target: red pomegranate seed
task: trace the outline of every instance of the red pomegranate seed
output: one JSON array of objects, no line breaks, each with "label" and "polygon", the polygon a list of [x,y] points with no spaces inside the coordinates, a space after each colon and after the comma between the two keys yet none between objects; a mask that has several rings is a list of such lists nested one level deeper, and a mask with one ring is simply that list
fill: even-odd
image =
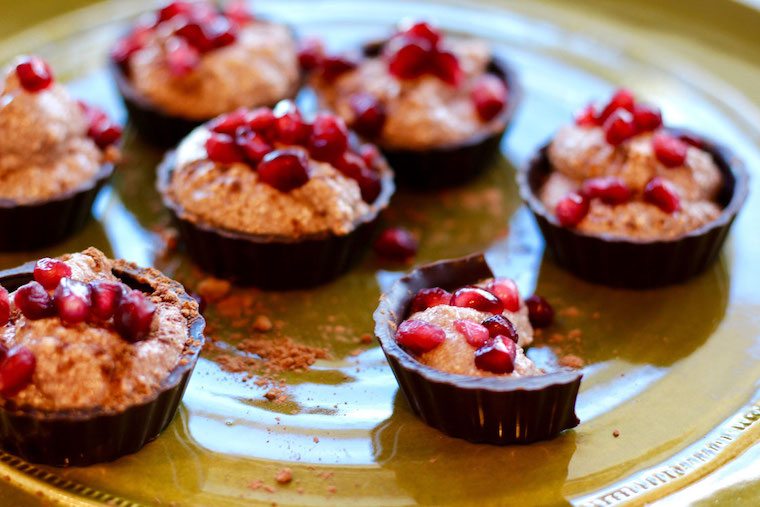
[{"label": "red pomegranate seed", "polygon": [[[5,325],[9,322],[10,316],[10,300],[8,291],[4,287],[0,286],[0,327]],[[1,356],[0,360],[2,360]]]},{"label": "red pomegranate seed", "polygon": [[507,311],[514,312],[518,311],[520,307],[520,299],[519,290],[516,284],[512,279],[499,277],[501,278],[495,278],[486,285],[486,290],[498,297],[501,301]]},{"label": "red pomegranate seed", "polygon": [[660,109],[656,107],[644,104],[636,104],[633,111],[634,122],[639,132],[646,132],[655,130],[661,126],[662,126],[662,117]]},{"label": "red pomegranate seed", "polygon": [[437,347],[445,341],[446,337],[445,331],[436,325],[416,320],[408,320],[401,323],[396,333],[395,337],[398,344],[415,353],[419,354],[427,352]]},{"label": "red pomegranate seed", "polygon": [[190,14],[193,9],[193,6],[191,2],[183,1],[175,1],[168,4],[159,10],[157,14],[157,24],[167,21],[181,14]]},{"label": "red pomegranate seed", "polygon": [[619,89],[612,97],[599,116],[599,123],[603,124],[616,110],[621,109],[629,112],[633,112],[635,107],[635,97],[628,89]]},{"label": "red pomegranate seed", "polygon": [[680,209],[680,199],[676,190],[671,183],[660,177],[653,177],[647,184],[644,191],[644,200],[659,207],[664,213],[672,214]]},{"label": "red pomegranate seed", "polygon": [[269,153],[273,150],[273,147],[260,135],[246,128],[242,127],[236,138],[236,144],[245,154],[248,161],[251,165],[255,166]]},{"label": "red pomegranate seed", "polygon": [[356,68],[358,65],[357,61],[353,58],[345,55],[334,55],[330,56],[323,56],[321,60],[321,76],[328,82],[332,82],[342,75]]},{"label": "red pomegranate seed", "polygon": [[499,314],[486,318],[481,324],[488,332],[490,337],[502,336],[508,338],[516,343],[518,342],[518,334],[516,329],[512,322],[504,316]]},{"label": "red pomegranate seed", "polygon": [[132,55],[143,48],[149,35],[152,33],[152,28],[145,26],[137,26],[131,33],[117,41],[111,50],[110,55],[111,59],[125,70],[128,62]]},{"label": "red pomegranate seed", "polygon": [[379,256],[388,259],[402,262],[411,258],[417,253],[418,247],[418,243],[415,237],[406,229],[399,227],[392,227],[384,230],[375,241],[374,246],[375,253]]},{"label": "red pomegranate seed", "polygon": [[450,304],[454,306],[472,308],[479,311],[498,314],[504,311],[504,305],[499,298],[490,292],[482,288],[474,287],[464,287],[457,290],[452,296]]},{"label": "red pomegranate seed", "polygon": [[652,145],[654,154],[660,163],[669,168],[673,168],[683,166],[686,161],[689,145],[681,139],[669,134],[661,132],[652,136]]},{"label": "red pomegranate seed", "polygon": [[140,341],[146,338],[150,331],[151,325],[156,308],[152,301],[145,294],[138,290],[129,290],[122,295],[121,300],[114,314],[114,326],[121,336],[126,340],[130,342]]},{"label": "red pomegranate seed", "polygon": [[211,121],[208,128],[213,132],[232,136],[236,135],[238,128],[247,124],[247,117],[248,111],[242,108],[220,116]]},{"label": "red pomegranate seed", "polygon": [[443,305],[448,305],[451,299],[451,294],[447,291],[439,287],[432,288],[427,288],[419,290],[412,300],[410,307],[411,314],[422,311],[428,308]]},{"label": "red pomegranate seed", "polygon": [[593,104],[589,104],[578,112],[575,116],[575,124],[579,126],[589,128],[594,127],[602,125],[601,124],[597,114],[595,106]]},{"label": "red pomegranate seed", "polygon": [[547,300],[542,297],[537,295],[530,296],[525,302],[528,309],[529,319],[533,327],[538,328],[544,328],[549,326],[553,323],[554,317],[554,310]]},{"label": "red pomegranate seed", "polygon": [[565,227],[576,227],[585,217],[589,211],[589,203],[587,199],[578,193],[572,192],[562,199],[557,205],[555,209],[555,214],[560,224]]},{"label": "red pomegranate seed", "polygon": [[269,185],[281,192],[289,192],[306,184],[310,179],[308,158],[302,150],[294,149],[283,149],[270,152],[263,158],[259,165],[258,170],[259,179],[264,183]]},{"label": "red pomegranate seed", "polygon": [[624,181],[616,177],[610,176],[608,177],[591,178],[584,181],[581,188],[581,194],[587,199],[592,199],[597,198],[610,205],[616,205],[625,203],[630,200],[632,193]]},{"label": "red pomegranate seed", "polygon": [[502,336],[498,336],[476,351],[474,360],[477,368],[486,371],[497,374],[506,374],[511,373],[514,369],[514,363],[516,356],[516,344],[510,339]]},{"label": "red pomegranate seed", "polygon": [[414,79],[419,77],[425,73],[428,67],[431,50],[429,43],[422,39],[415,39],[399,38],[391,41],[388,45],[386,54],[388,54],[388,69],[391,74],[400,79]]},{"label": "red pomegranate seed", "polygon": [[242,150],[237,146],[234,138],[225,134],[212,133],[205,142],[205,148],[208,156],[211,161],[221,164],[231,164],[244,161]]},{"label": "red pomegranate seed", "polygon": [[194,70],[200,64],[200,56],[198,50],[187,43],[184,39],[173,37],[167,43],[167,48],[166,59],[170,74],[176,77],[181,77],[185,76]]},{"label": "red pomegranate seed", "polygon": [[200,53],[204,53],[214,49],[214,43],[210,37],[206,33],[206,27],[197,22],[190,21],[175,30],[175,34],[185,40],[189,45]]},{"label": "red pomegranate seed", "polygon": [[276,115],[276,132],[277,140],[283,144],[298,145],[307,145],[311,132],[311,126],[305,122],[298,111],[288,111],[281,115]]},{"label": "red pomegranate seed", "polygon": [[237,39],[237,29],[234,23],[223,16],[216,16],[203,26],[205,35],[211,43],[212,49],[217,49],[228,46],[235,43]]},{"label": "red pomegranate seed", "polygon": [[318,114],[313,123],[311,135],[308,144],[309,153],[316,160],[328,162],[334,160],[346,151],[348,144],[348,131],[345,124],[342,119],[330,114]]},{"label": "red pomegranate seed", "polygon": [[300,67],[305,71],[309,72],[321,66],[325,55],[324,50],[324,46],[322,40],[315,37],[305,39],[301,42],[298,53],[299,63]]},{"label": "red pomegranate seed", "polygon": [[42,258],[36,262],[33,273],[34,279],[38,282],[47,290],[52,290],[56,288],[60,282],[62,278],[71,276],[72,272],[71,268],[64,262],[56,259],[46,258]]},{"label": "red pomegranate seed", "polygon": [[382,182],[379,174],[365,167],[362,170],[359,178],[357,182],[359,186],[362,198],[366,203],[370,204],[374,203],[382,191]]},{"label": "red pomegranate seed", "polygon": [[37,320],[54,315],[55,308],[51,297],[42,285],[36,281],[32,281],[20,287],[16,292],[14,298],[15,305],[28,320]]},{"label": "red pomegranate seed", "polygon": [[95,143],[99,148],[104,149],[118,142],[122,135],[122,128],[108,119],[91,125],[88,130],[88,135]]},{"label": "red pomegranate seed", "polygon": [[446,83],[452,86],[459,86],[462,80],[464,75],[457,58],[453,53],[446,51],[436,52],[435,51],[433,59],[433,73],[435,75]]},{"label": "red pomegranate seed", "polygon": [[27,91],[33,93],[39,92],[48,88],[53,82],[53,78],[52,71],[47,63],[39,57],[25,57],[16,67],[15,71],[22,87]]},{"label": "red pomegranate seed", "polygon": [[7,398],[13,397],[29,385],[32,381],[36,366],[36,359],[33,353],[27,347],[21,346],[10,350],[7,356],[0,364],[0,396]]},{"label": "red pomegranate seed", "polygon": [[423,39],[430,43],[432,46],[436,46],[442,37],[439,31],[426,22],[416,22],[402,33],[406,35],[417,38]]},{"label": "red pomegranate seed", "polygon": [[255,16],[249,11],[245,0],[233,0],[225,5],[223,12],[225,16],[238,25],[243,25],[255,20]]},{"label": "red pomegranate seed", "polygon": [[508,91],[504,81],[495,75],[491,74],[485,74],[478,79],[473,88],[471,96],[479,116],[483,121],[487,122],[493,119],[505,108],[508,98]]},{"label": "red pomegranate seed", "polygon": [[384,104],[371,94],[367,93],[359,93],[354,95],[350,99],[350,106],[354,115],[354,119],[351,125],[354,130],[361,135],[367,138],[373,138],[378,137],[381,133],[387,118],[386,110]]},{"label": "red pomegranate seed", "polygon": [[618,109],[608,117],[603,126],[607,143],[616,147],[637,134],[637,129],[632,114],[627,111],[622,109]]},{"label": "red pomegranate seed", "polygon": [[490,338],[488,329],[482,325],[468,320],[454,320],[454,326],[457,331],[464,336],[468,344],[475,347],[482,347]]},{"label": "red pomegranate seed", "polygon": [[92,303],[91,310],[91,316],[100,321],[105,321],[111,318],[114,314],[119,305],[123,294],[127,288],[121,283],[113,281],[101,280],[96,280],[90,283],[91,299]]},{"label": "red pomegranate seed", "polygon": [[276,118],[273,111],[268,108],[262,107],[249,112],[246,116],[246,121],[249,128],[261,136],[270,143],[276,140],[277,133]]},{"label": "red pomegranate seed", "polygon": [[363,160],[368,169],[373,169],[376,165],[380,157],[380,151],[375,145],[371,144],[363,144],[359,150],[359,154]]},{"label": "red pomegranate seed", "polygon": [[91,292],[90,287],[86,283],[68,278],[63,278],[54,292],[54,303],[61,321],[65,324],[75,324],[83,322],[89,318],[92,304]]},{"label": "red pomegranate seed", "polygon": [[1,343],[0,344],[0,364],[3,362],[8,355],[8,350],[6,346]]}]

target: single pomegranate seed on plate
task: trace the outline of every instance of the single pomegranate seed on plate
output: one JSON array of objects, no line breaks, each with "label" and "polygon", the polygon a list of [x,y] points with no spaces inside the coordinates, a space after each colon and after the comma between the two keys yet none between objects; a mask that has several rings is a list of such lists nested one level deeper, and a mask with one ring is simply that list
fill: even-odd
[{"label": "single pomegranate seed on plate", "polygon": [[498,336],[476,351],[474,360],[477,368],[486,371],[497,374],[506,374],[511,373],[514,369],[514,363],[516,356],[516,346],[515,342],[508,338],[502,336]]},{"label": "single pomegranate seed on plate", "polygon": [[479,78],[475,84],[471,93],[471,97],[474,103],[479,116],[482,120],[487,122],[492,120],[505,108],[508,98],[508,91],[504,81],[495,75],[491,74],[485,74]]},{"label": "single pomegranate seed on plate", "polygon": [[238,128],[247,124],[247,109],[241,108],[218,117],[211,121],[209,128],[212,132],[224,134],[231,136],[236,135]]},{"label": "single pomegranate seed on plate", "polygon": [[354,115],[354,119],[351,125],[354,130],[361,135],[367,138],[374,138],[380,135],[386,121],[387,115],[384,104],[371,94],[367,93],[360,93],[353,95],[350,99],[350,106]]},{"label": "single pomegranate seed on plate", "polygon": [[208,156],[211,161],[221,164],[231,164],[244,161],[242,150],[237,146],[235,139],[231,136],[224,134],[212,133],[205,142],[205,148]]},{"label": "single pomegranate seed on plate", "polygon": [[609,176],[588,179],[583,182],[580,192],[585,198],[590,199],[597,198],[610,205],[616,205],[626,203],[631,199],[632,193],[624,181],[617,177]]},{"label": "single pomegranate seed on plate", "polygon": [[504,305],[499,298],[490,292],[482,288],[473,286],[471,287],[464,287],[457,290],[452,296],[450,304],[454,306],[472,308],[479,311],[497,314],[501,313],[504,309]]},{"label": "single pomegranate seed on plate", "polygon": [[628,89],[619,89],[612,97],[599,116],[599,123],[603,124],[616,110],[621,109],[633,113],[635,106],[635,97]]},{"label": "single pomegranate seed on plate", "polygon": [[446,51],[436,52],[435,51],[433,59],[433,72],[435,75],[446,83],[452,86],[459,86],[462,80],[464,75],[457,58],[453,53]]},{"label": "single pomegranate seed on plate", "polygon": [[86,283],[68,278],[63,278],[58,286],[55,290],[53,295],[54,303],[61,321],[65,324],[75,324],[86,321],[90,316],[90,311],[92,304],[91,289]]},{"label": "single pomegranate seed on plate", "polygon": [[33,378],[36,367],[36,359],[33,353],[27,347],[21,346],[10,350],[5,358],[0,364],[0,396],[7,398],[13,397],[30,384]]},{"label": "single pomegranate seed on plate", "polygon": [[653,177],[647,184],[644,191],[644,200],[659,207],[664,213],[672,214],[680,209],[680,200],[678,193],[673,185],[665,179],[658,177]]},{"label": "single pomegranate seed on plate", "polygon": [[500,335],[510,339],[516,343],[518,342],[518,333],[513,323],[507,318],[501,314],[497,314],[487,318],[481,324],[488,332],[490,337],[495,337]]},{"label": "single pomegranate seed on plate", "polygon": [[446,337],[445,331],[436,325],[416,320],[408,320],[401,323],[396,332],[395,338],[398,344],[415,353],[419,354],[427,352],[439,346],[445,341]]},{"label": "single pomegranate seed on plate", "polygon": [[586,106],[575,115],[575,124],[579,126],[588,128],[592,127],[601,126],[601,124],[595,107],[593,104],[589,104]]},{"label": "single pomegranate seed on plate", "polygon": [[645,104],[637,104],[634,108],[633,112],[634,122],[639,132],[646,132],[655,130],[661,126],[662,126],[662,115],[659,108]]},{"label": "single pomegranate seed on plate", "polygon": [[42,285],[36,281],[32,281],[20,287],[16,292],[14,298],[15,305],[27,319],[34,320],[42,319],[54,315],[55,309],[52,299],[48,293]]},{"label": "single pomegranate seed on plate", "polygon": [[223,12],[224,16],[225,16],[238,25],[243,25],[255,20],[255,16],[249,11],[246,0],[233,0],[225,5]]},{"label": "single pomegranate seed on plate", "polygon": [[490,338],[488,329],[478,323],[467,320],[454,320],[454,328],[461,334],[462,334],[469,345],[476,347],[482,347]]},{"label": "single pomegranate seed on plate", "polygon": [[311,135],[308,144],[309,153],[314,159],[325,162],[334,160],[346,151],[348,144],[348,131],[345,124],[342,119],[330,114],[318,114],[314,120]]},{"label": "single pomegranate seed on plate", "polygon": [[652,136],[652,145],[654,154],[660,163],[669,168],[673,168],[683,166],[686,161],[689,145],[679,138],[669,134],[661,132]]},{"label": "single pomegranate seed on plate", "polygon": [[262,107],[249,112],[246,116],[246,121],[249,128],[261,136],[270,143],[276,140],[277,133],[276,118],[273,111],[268,108]]},{"label": "single pomegranate seed on plate", "polygon": [[110,119],[106,119],[105,121],[100,121],[90,126],[88,130],[88,135],[95,143],[99,148],[103,149],[118,142],[122,135],[122,128],[118,125],[110,121]]},{"label": "single pomegranate seed on plate", "polygon": [[311,37],[304,40],[300,43],[298,54],[299,64],[303,70],[309,72],[321,66],[323,59],[325,55],[324,50],[324,45],[321,39],[315,37]]},{"label": "single pomegranate seed on plate", "polygon": [[258,173],[260,180],[264,183],[273,187],[281,192],[289,192],[306,184],[310,179],[308,158],[302,150],[294,149],[283,149],[270,152],[261,161],[258,168]]},{"label": "single pomegranate seed on plate", "polygon": [[431,44],[431,46],[436,46],[442,37],[439,31],[426,22],[416,22],[403,31],[404,34],[413,37],[425,40]]},{"label": "single pomegranate seed on plate", "polygon": [[167,43],[166,61],[171,75],[179,78],[185,76],[193,71],[200,63],[200,55],[197,49],[187,43],[184,39],[176,37],[172,37]]},{"label": "single pomegranate seed on plate", "polygon": [[534,295],[526,299],[526,305],[528,309],[529,319],[533,327],[538,328],[544,328],[549,326],[553,323],[554,317],[554,310],[547,300],[542,297],[537,295]]},{"label": "single pomegranate seed on plate", "polygon": [[448,305],[451,299],[451,294],[447,291],[439,287],[435,287],[433,288],[427,288],[419,290],[412,300],[410,307],[410,312],[413,313],[423,311],[428,308],[443,305]]},{"label": "single pomegranate seed on plate", "polygon": [[357,61],[352,57],[344,55],[333,55],[331,56],[323,56],[321,60],[321,74],[324,79],[329,82],[332,82],[342,75],[356,68],[358,65]]},{"label": "single pomegranate seed on plate", "polygon": [[157,14],[157,24],[167,21],[179,15],[186,14],[190,14],[193,9],[192,3],[187,1],[174,1],[161,8]]},{"label": "single pomegranate seed on plate", "polygon": [[565,227],[575,227],[585,218],[589,211],[589,203],[587,199],[578,193],[572,192],[563,198],[557,205],[555,209],[555,214],[560,224]]},{"label": "single pomegranate seed on plate", "polygon": [[52,71],[47,63],[39,57],[25,57],[17,65],[15,70],[21,86],[27,91],[33,93],[39,92],[48,88],[53,82],[53,78]]},{"label": "single pomegranate seed on plate", "polygon": [[155,306],[151,300],[145,294],[138,290],[129,290],[123,294],[114,315],[114,325],[117,331],[124,339],[130,342],[140,341],[144,339],[148,336],[155,311]]},{"label": "single pomegranate seed on plate", "polygon": [[387,49],[389,72],[396,77],[400,79],[414,79],[419,77],[425,73],[429,66],[429,61],[431,53],[431,49],[429,43],[423,39],[413,39],[402,38],[392,40],[388,45]]},{"label": "single pomegranate seed on plate", "polygon": [[407,229],[399,227],[386,228],[379,236],[374,243],[374,250],[377,255],[384,258],[402,262],[411,258],[417,253],[418,247],[418,241]]},{"label": "single pomegranate seed on plate", "polygon": [[486,286],[486,290],[497,296],[501,301],[507,311],[514,312],[518,311],[520,307],[520,297],[517,285],[512,279],[500,277],[492,280]]},{"label": "single pomegranate seed on plate", "polygon": [[255,166],[269,153],[273,150],[273,147],[260,135],[242,126],[240,131],[236,137],[236,143],[240,149],[244,152],[248,161]]},{"label": "single pomegranate seed on plate", "polygon": [[613,146],[618,146],[624,142],[637,134],[637,129],[631,113],[622,109],[618,109],[610,115],[604,123],[603,127],[605,134],[605,138],[608,143]]},{"label": "single pomegranate seed on plate", "polygon": [[[10,300],[8,291],[4,287],[0,286],[0,326],[4,326],[9,322],[10,316]],[[2,360],[1,356],[0,360]]]},{"label": "single pomegranate seed on plate", "polygon": [[111,318],[114,314],[121,300],[123,294],[127,289],[125,285],[119,282],[104,280],[96,280],[90,283],[91,297],[92,304],[90,312],[92,317],[98,320],[105,321]]},{"label": "single pomegranate seed on plate", "polygon": [[71,268],[64,262],[56,259],[46,258],[42,258],[36,262],[33,273],[34,279],[42,285],[46,290],[52,290],[56,288],[60,282],[62,278],[71,276],[72,272]]}]

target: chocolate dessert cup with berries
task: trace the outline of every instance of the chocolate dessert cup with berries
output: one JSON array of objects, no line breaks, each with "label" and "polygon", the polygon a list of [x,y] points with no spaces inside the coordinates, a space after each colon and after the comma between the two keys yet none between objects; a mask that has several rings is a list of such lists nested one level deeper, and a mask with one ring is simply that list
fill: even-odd
[{"label": "chocolate dessert cup with berries", "polygon": [[73,99],[62,85],[56,83],[51,70],[46,62],[36,57],[20,57],[0,74],[0,199],[0,251],[17,251],[30,250],[57,243],[81,229],[89,219],[92,204],[100,188],[109,180],[119,156],[116,146],[122,130],[98,109]]},{"label": "chocolate dessert cup with berries", "polygon": [[311,82],[323,104],[336,112],[356,131],[379,146],[395,171],[397,183],[419,189],[429,189],[459,185],[478,175],[498,153],[500,142],[521,99],[521,91],[515,73],[503,59],[491,53],[486,44],[478,40],[447,37],[425,22],[419,22],[400,30],[390,39],[365,44],[359,57],[326,55],[317,42],[306,43],[299,54],[302,67],[312,75]]},{"label": "chocolate dessert cup with berries", "polygon": [[303,288],[327,282],[346,271],[362,254],[371,239],[380,214],[387,206],[394,191],[393,173],[374,145],[359,143],[340,118],[328,113],[317,114],[313,122],[306,121],[291,101],[284,101],[275,108],[242,109],[220,117],[196,129],[166,156],[158,171],[158,189],[178,228],[190,257],[204,270],[237,283],[269,289]]},{"label": "chocolate dessert cup with berries", "polygon": [[196,2],[174,1],[140,20],[111,50],[111,71],[132,121],[144,139],[159,146],[172,146],[197,126],[219,115],[241,107],[272,106],[283,99],[294,98],[301,84],[294,33],[289,27],[255,17],[246,7],[245,2],[232,0],[221,10],[209,1]]},{"label": "chocolate dessert cup with berries", "polygon": [[560,368],[551,372],[544,372],[525,356],[522,347],[532,343],[532,330],[525,301],[521,298],[513,281],[503,278],[495,278],[482,254],[469,257],[439,262],[420,267],[399,280],[382,297],[374,314],[375,332],[402,391],[414,412],[428,424],[451,436],[472,441],[499,445],[528,443],[552,438],[580,423],[575,414],[575,403],[582,376],[581,372]]},{"label": "chocolate dessert cup with berries", "polygon": [[199,315],[197,302],[185,292],[182,286],[154,269],[143,269],[124,261],[107,259],[100,251],[91,248],[81,253],[66,255],[58,259],[45,259],[0,272],[0,448],[31,462],[60,466],[79,466],[108,461],[136,452],[162,432],[173,419],[204,342],[204,319]]},{"label": "chocolate dessert cup with berries", "polygon": [[651,288],[682,282],[702,272],[718,257],[733,222],[747,197],[749,176],[742,162],[723,146],[688,130],[664,127],[659,109],[649,105],[638,103],[630,92],[620,89],[600,112],[590,105],[577,116],[575,124],[563,127],[548,145],[543,146],[518,176],[521,195],[534,215],[546,241],[548,251],[558,264],[584,279],[611,286],[630,288]]}]

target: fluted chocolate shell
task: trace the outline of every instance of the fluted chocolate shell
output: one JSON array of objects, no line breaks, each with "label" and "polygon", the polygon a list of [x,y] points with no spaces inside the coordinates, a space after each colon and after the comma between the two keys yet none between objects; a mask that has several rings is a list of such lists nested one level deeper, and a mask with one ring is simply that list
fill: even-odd
[{"label": "fluted chocolate shell", "polygon": [[0,251],[22,251],[33,250],[58,243],[82,229],[89,220],[92,205],[99,191],[111,177],[114,169],[113,164],[102,164],[99,171],[93,179],[78,189],[38,202],[19,204],[11,200],[0,199]]},{"label": "fluted chocolate shell", "polygon": [[711,155],[724,178],[724,183],[717,200],[723,211],[717,219],[676,238],[661,240],[640,240],[601,235],[586,234],[577,230],[561,226],[552,211],[548,210],[537,195],[553,169],[547,156],[548,144],[542,147],[526,166],[517,173],[521,196],[535,217],[545,239],[548,252],[558,264],[576,275],[589,281],[615,287],[642,289],[659,287],[682,282],[704,271],[718,256],[735,218],[747,197],[749,186],[749,176],[742,161],[737,158],[725,147],[683,129],[672,129],[675,134],[687,133],[703,141],[703,149]]},{"label": "fluted chocolate shell", "polygon": [[397,344],[395,337],[396,329],[408,314],[410,301],[420,289],[434,287],[453,289],[494,276],[482,255],[474,255],[465,258],[438,262],[420,267],[397,281],[387,293],[383,294],[374,315],[375,333],[402,391],[414,412],[428,424],[451,436],[475,442],[501,445],[510,444],[524,444],[553,438],[564,430],[575,427],[579,422],[575,412],[575,403],[582,376],[580,372],[565,369],[533,377],[479,377],[447,373],[421,363]]},{"label": "fluted chocolate shell", "polygon": [[[114,460],[122,456],[136,452],[160,434],[173,420],[203,345],[205,321],[197,312],[188,321],[189,338],[178,364],[167,376],[154,396],[144,402],[119,411],[111,411],[99,408],[83,410],[44,411],[22,406],[18,407],[9,402],[0,407],[0,448],[30,462],[56,466],[82,466]],[[113,273],[128,285],[148,291],[153,285],[154,277],[148,271],[120,261],[113,269]],[[14,269],[0,271],[0,284],[11,291],[33,279],[33,262]],[[195,303],[178,282],[174,282],[182,302]]]}]

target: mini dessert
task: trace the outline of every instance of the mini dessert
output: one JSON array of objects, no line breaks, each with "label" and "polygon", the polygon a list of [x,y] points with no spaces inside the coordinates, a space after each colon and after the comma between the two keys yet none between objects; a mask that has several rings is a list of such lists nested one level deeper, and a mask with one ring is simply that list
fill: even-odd
[{"label": "mini dessert", "polygon": [[700,272],[715,259],[734,219],[747,195],[747,174],[742,164],[723,148],[691,132],[665,127],[659,108],[638,102],[628,90],[621,90],[599,111],[592,104],[579,113],[574,124],[562,127],[519,176],[522,195],[535,215],[547,241],[547,247],[559,263],[584,278],[614,286],[653,287],[682,281]]},{"label": "mini dessert", "polygon": [[247,10],[243,1],[231,1],[221,10],[208,1],[174,1],[142,20],[112,48],[111,55],[113,73],[132,120],[148,141],[166,146],[174,144],[196,126],[210,119],[241,107],[272,106],[282,99],[294,97],[301,84],[296,42],[291,30],[287,26],[256,18]]},{"label": "mini dessert", "polygon": [[158,187],[164,202],[177,222],[190,256],[204,269],[217,276],[266,288],[295,288],[322,283],[342,273],[356,260],[371,237],[379,213],[386,207],[393,192],[393,173],[374,146],[355,142],[341,119],[331,114],[320,113],[309,123],[291,101],[284,101],[275,108],[243,109],[222,116],[197,128],[170,153],[159,168]]},{"label": "mini dessert", "polygon": [[111,176],[119,153],[115,145],[121,136],[121,129],[100,110],[72,98],[62,85],[55,82],[50,66],[40,58],[22,56],[0,73],[0,182],[0,250],[29,250],[53,244],[81,229],[88,219],[92,203],[99,190]]},{"label": "mini dessert", "polygon": [[[454,437],[494,444],[525,443],[552,438],[564,430],[576,426],[579,422],[573,411],[582,373],[563,369],[551,372],[544,372],[525,355],[524,348],[533,342],[532,318],[538,319],[522,299],[514,282],[505,278],[495,278],[481,254],[461,259],[425,265],[403,277],[383,296],[374,315],[376,335],[404,394],[415,412],[427,423]],[[546,315],[542,313],[537,323],[546,324]]]},{"label": "mini dessert", "polygon": [[27,460],[59,466],[82,465],[111,460],[138,450],[157,436],[172,420],[203,344],[203,319],[198,312],[198,305],[180,285],[153,269],[141,269],[124,261],[107,259],[102,252],[91,247],[83,252],[52,259],[46,258],[17,269],[0,272],[0,437],[1,448]]},{"label": "mini dessert", "polygon": [[498,151],[499,142],[510,120],[520,95],[512,72],[503,61],[494,56],[485,41],[445,36],[427,23],[419,22],[400,30],[386,41],[365,46],[362,57],[325,55],[318,44],[309,41],[301,50],[300,59],[303,69],[311,71],[311,82],[323,104],[335,111],[357,132],[379,145],[396,171],[398,181],[418,187],[436,187],[458,184],[476,175]]}]

